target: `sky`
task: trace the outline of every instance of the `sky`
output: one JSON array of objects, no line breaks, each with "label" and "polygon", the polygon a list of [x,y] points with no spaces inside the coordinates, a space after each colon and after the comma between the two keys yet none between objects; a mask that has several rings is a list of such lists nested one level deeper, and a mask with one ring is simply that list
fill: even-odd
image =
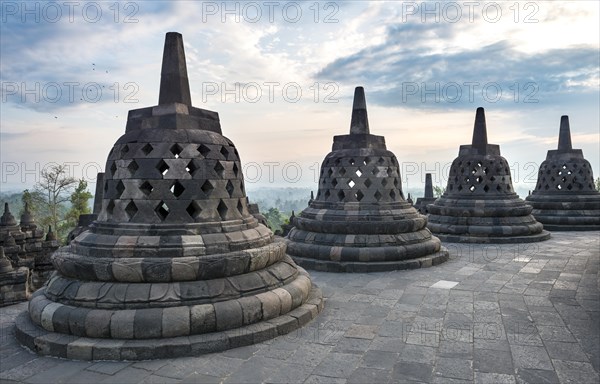
[{"label": "sky", "polygon": [[320,163],[331,149],[332,137],[349,131],[353,90],[357,85],[365,87],[371,133],[385,136],[387,145],[400,161],[405,191],[423,188],[426,171],[433,174],[434,185],[445,186],[450,163],[457,156],[459,144],[470,144],[476,107],[485,107],[489,142],[500,145],[501,151],[511,166],[514,186],[522,196],[535,187],[538,168],[549,149],[556,149],[561,114],[570,116],[573,147],[582,149],[597,178],[600,174],[600,50],[599,1],[424,2],[401,1],[213,2],[172,1],[24,2],[1,1],[0,7],[0,78],[2,94],[0,105],[0,192],[20,191],[35,185],[41,169],[52,164],[68,164],[74,177],[87,179],[93,192],[96,173],[103,170],[112,145],[124,132],[128,110],[157,105],[164,34],[172,30],[183,34],[193,106],[218,111],[224,135],[234,142],[240,154],[248,190],[264,187],[308,187],[316,190]]}]

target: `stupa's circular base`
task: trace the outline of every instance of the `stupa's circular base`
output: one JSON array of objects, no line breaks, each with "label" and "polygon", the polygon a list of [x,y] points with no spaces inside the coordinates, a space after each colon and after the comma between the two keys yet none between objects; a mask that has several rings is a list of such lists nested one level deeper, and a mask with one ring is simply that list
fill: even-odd
[{"label": "stupa's circular base", "polygon": [[323,298],[321,290],[313,285],[307,301],[297,308],[279,317],[246,326],[219,332],[167,338],[143,339],[106,339],[82,337],[48,331],[33,323],[27,310],[21,313],[16,320],[16,336],[20,343],[39,354],[63,358],[82,360],[144,360],[192,356],[223,351],[229,349],[254,344],[286,334],[298,329],[314,319],[323,308]]},{"label": "stupa's circular base", "polygon": [[462,234],[461,235],[453,234],[434,233],[435,236],[439,238],[442,242],[459,243],[480,243],[487,244],[485,243],[498,244],[523,243],[546,241],[551,236],[550,232],[544,230],[540,233],[522,236],[490,236]]},{"label": "stupa's circular base", "polygon": [[577,223],[569,224],[547,224],[540,220],[544,224],[544,228],[550,231],[600,231],[600,225],[576,224]]},{"label": "stupa's circular base", "polygon": [[353,273],[381,272],[388,271],[415,269],[429,267],[443,263],[449,259],[449,255],[447,249],[443,247],[438,252],[425,256],[413,259],[390,261],[352,262],[321,260],[295,256],[291,256],[298,265],[306,269],[328,272]]}]

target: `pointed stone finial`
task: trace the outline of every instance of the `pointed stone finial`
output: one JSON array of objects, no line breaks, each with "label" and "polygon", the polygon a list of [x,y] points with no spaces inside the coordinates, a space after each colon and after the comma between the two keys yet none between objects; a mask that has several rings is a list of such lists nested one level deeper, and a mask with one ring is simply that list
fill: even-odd
[{"label": "pointed stone finial", "polygon": [[356,87],[355,89],[351,122],[350,134],[370,134],[369,128],[367,112],[365,95],[363,87]]},{"label": "pointed stone finial", "polygon": [[48,232],[46,236],[45,241],[52,241],[56,240],[56,236],[52,230],[52,226],[49,226]]},{"label": "pointed stone finial", "polygon": [[566,115],[562,115],[561,118],[559,134],[558,149],[560,151],[567,151],[572,150],[572,144],[570,130],[569,117]]},{"label": "pointed stone finial", "polygon": [[5,202],[3,215],[0,218],[0,225],[7,226],[12,226],[17,224],[17,223],[13,215],[12,215],[10,211],[9,204]]},{"label": "pointed stone finial", "polygon": [[433,198],[434,196],[433,194],[432,177],[431,173],[426,173],[425,188],[425,198]]},{"label": "pointed stone finial", "polygon": [[310,200],[314,200],[314,193],[315,192],[311,191],[311,195]]},{"label": "pointed stone finial", "polygon": [[485,153],[487,148],[488,141],[487,136],[487,132],[484,108],[480,107],[477,108],[472,140],[472,148],[478,149],[481,153]]},{"label": "pointed stone finial", "polygon": [[290,220],[295,217],[295,213],[293,209],[290,217]]},{"label": "pointed stone finial", "polygon": [[159,99],[159,104],[181,103],[191,106],[191,97],[186,64],[182,35],[176,32],[168,32],[166,35],[163,55]]}]

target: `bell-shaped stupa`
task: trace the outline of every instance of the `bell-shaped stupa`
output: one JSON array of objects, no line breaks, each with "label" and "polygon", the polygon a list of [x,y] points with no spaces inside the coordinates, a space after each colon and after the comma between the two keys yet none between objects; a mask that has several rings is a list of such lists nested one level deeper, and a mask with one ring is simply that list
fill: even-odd
[{"label": "bell-shaped stupa", "polygon": [[596,189],[591,165],[584,157],[581,149],[573,149],[571,139],[570,128],[568,116],[562,116],[559,133],[558,149],[548,151],[546,159],[540,166],[535,190],[526,199],[529,204],[533,206],[533,215],[549,230],[565,231],[600,230],[600,194]]},{"label": "bell-shaped stupa", "polygon": [[332,151],[325,158],[322,164],[317,196],[309,202],[309,206],[293,219],[293,227],[287,237],[288,252],[298,264],[308,268],[336,272],[366,272],[417,268],[435,265],[447,260],[448,253],[426,227],[427,218],[419,214],[403,197],[399,164],[394,154],[387,150],[384,137],[370,134],[364,90],[358,86],[355,91],[350,131],[348,135],[334,136]]},{"label": "bell-shaped stupa", "polygon": [[248,209],[240,159],[233,143],[222,135],[217,112],[192,107],[187,75],[182,35],[167,32],[162,65],[159,105],[130,111],[125,134],[119,138],[108,156],[101,211],[92,226],[52,256],[57,272],[45,286],[33,295],[27,311],[17,319],[17,336],[24,345],[42,354],[79,359],[139,360],[201,354],[256,343],[297,329],[315,317],[322,308],[322,296],[305,271],[297,266],[286,253],[285,242],[275,242],[271,231],[255,219]]},{"label": "bell-shaped stupa", "polygon": [[541,241],[550,238],[550,233],[544,230],[542,225],[531,215],[532,207],[524,202],[513,190],[509,165],[505,158],[501,156],[499,145],[488,143],[484,108],[477,108],[472,141],[472,145],[461,145],[458,156],[452,163],[449,174],[447,187],[444,194],[433,203],[428,205],[428,228],[443,241],[477,243],[516,243]]}]

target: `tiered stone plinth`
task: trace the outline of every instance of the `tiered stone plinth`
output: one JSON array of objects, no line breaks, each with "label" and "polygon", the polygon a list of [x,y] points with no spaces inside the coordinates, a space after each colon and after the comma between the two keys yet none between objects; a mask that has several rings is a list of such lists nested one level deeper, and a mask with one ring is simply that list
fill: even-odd
[{"label": "tiered stone plinth", "polygon": [[386,149],[384,137],[370,134],[363,87],[358,87],[355,92],[350,135],[335,136],[332,151],[325,158],[322,164],[317,196],[309,202],[309,206],[293,219],[293,227],[287,237],[288,253],[297,263],[307,268],[335,272],[368,272],[427,267],[447,260],[448,254],[437,238],[432,236],[426,226],[427,218],[419,214],[403,197],[399,164],[394,154]]},{"label": "tiered stone plinth", "polygon": [[428,204],[429,216],[428,228],[443,241],[474,243],[513,243],[541,241],[550,238],[550,233],[544,230],[542,225],[531,215],[532,207],[526,204],[513,190],[509,166],[505,158],[501,157],[499,146],[487,143],[487,132],[483,108],[477,108],[472,145],[461,145],[459,155],[452,163],[445,193],[432,204]]},{"label": "tiered stone plinth", "polygon": [[240,159],[233,143],[222,135],[218,113],[191,107],[181,34],[167,33],[158,106],[130,111],[126,132],[115,144],[107,160],[101,213],[91,227],[53,255],[57,272],[44,288],[34,294],[29,304],[29,311],[21,314],[17,322],[17,337],[25,345],[42,354],[78,359],[140,360],[202,354],[255,343],[287,333],[304,325],[320,312],[323,302],[320,290],[311,284],[310,277],[287,256],[285,243],[275,241],[272,232],[258,222],[248,210]]},{"label": "tiered stone plinth", "polygon": [[433,194],[432,177],[431,173],[426,173],[425,190],[424,197],[418,198],[414,206],[420,214],[426,215],[429,213],[427,208],[428,204],[434,203],[436,199]]},{"label": "tiered stone plinth", "polygon": [[558,149],[548,151],[546,160],[540,165],[536,187],[532,194],[525,199],[533,208],[533,214],[548,230],[565,231],[577,231],[600,230],[600,194],[596,189],[591,165],[584,157],[581,149],[573,149],[571,139],[570,128],[568,116],[562,116],[560,125]]},{"label": "tiered stone plinth", "polygon": [[59,248],[58,242],[51,228],[46,236],[43,230],[38,227],[26,203],[19,224],[12,215],[7,204],[5,204],[5,210],[0,223],[0,246],[4,247],[4,252],[14,268],[19,268],[24,267],[29,270],[27,287],[28,286],[27,292],[30,293],[42,287],[48,280],[54,269],[50,259],[53,252]]},{"label": "tiered stone plinth", "polygon": [[14,269],[10,261],[6,257],[4,251],[4,247],[0,246],[0,307],[11,305],[23,301],[27,300],[27,282],[28,270],[24,267]]}]

